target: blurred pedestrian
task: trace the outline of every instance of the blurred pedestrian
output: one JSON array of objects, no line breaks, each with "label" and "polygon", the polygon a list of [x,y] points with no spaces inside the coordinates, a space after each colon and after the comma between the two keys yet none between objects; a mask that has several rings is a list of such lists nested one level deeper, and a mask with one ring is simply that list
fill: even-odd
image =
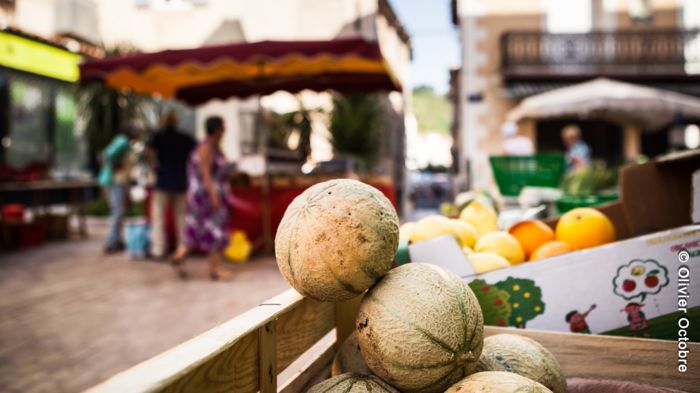
[{"label": "blurred pedestrian", "polygon": [[212,280],[216,280],[229,277],[230,273],[222,269],[222,253],[228,245],[230,238],[229,224],[230,208],[228,203],[229,187],[229,174],[227,162],[219,146],[225,130],[225,126],[222,117],[212,116],[205,121],[206,138],[194,151],[189,161],[188,172],[187,207],[187,213],[184,243],[181,243],[171,261],[173,267],[181,278],[186,278],[187,274],[183,264],[189,250],[200,250],[208,253],[210,262],[210,276]]},{"label": "blurred pedestrian", "polygon": [[587,144],[582,140],[580,128],[576,125],[568,125],[562,129],[561,134],[563,143],[566,148],[566,163],[567,171],[572,172],[577,172],[588,167],[590,163],[591,155],[591,150],[588,144]]},{"label": "blurred pedestrian", "polygon": [[154,135],[148,144],[148,152],[149,160],[156,176],[151,202],[151,218],[152,232],[151,255],[156,259],[165,259],[168,250],[167,237],[165,228],[167,207],[171,206],[174,214],[177,237],[179,244],[184,240],[186,194],[187,186],[187,162],[196,145],[195,141],[192,137],[177,129],[177,119],[173,112],[169,112],[163,117],[161,130]]},{"label": "blurred pedestrian", "polygon": [[128,124],[110,142],[101,154],[102,167],[98,176],[98,183],[104,188],[110,207],[110,219],[107,238],[104,247],[104,253],[109,254],[123,251],[125,247],[122,236],[123,222],[128,204],[128,195],[131,178],[131,170],[134,158],[133,156],[132,143],[138,135],[139,129],[135,124]]},{"label": "blurred pedestrian", "polygon": [[501,130],[504,139],[503,148],[506,155],[520,156],[534,155],[534,147],[531,139],[523,135],[518,135],[518,126],[512,122],[507,122],[502,125]]}]

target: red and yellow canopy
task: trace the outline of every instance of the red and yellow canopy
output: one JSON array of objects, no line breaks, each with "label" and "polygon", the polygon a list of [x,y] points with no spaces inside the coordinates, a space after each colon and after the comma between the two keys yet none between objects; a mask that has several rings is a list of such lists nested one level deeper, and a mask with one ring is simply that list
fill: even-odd
[{"label": "red and yellow canopy", "polygon": [[306,89],[319,91],[334,90],[341,92],[367,92],[385,90],[402,90],[383,58],[378,44],[360,39],[344,39],[328,41],[265,41],[253,43],[233,44],[182,50],[168,50],[160,52],[114,57],[101,60],[90,60],[80,66],[81,81],[101,80],[110,86],[119,89],[129,89],[135,92],[179,99],[193,105],[200,104],[215,98],[244,97],[255,94],[269,94],[279,90],[294,92]]}]

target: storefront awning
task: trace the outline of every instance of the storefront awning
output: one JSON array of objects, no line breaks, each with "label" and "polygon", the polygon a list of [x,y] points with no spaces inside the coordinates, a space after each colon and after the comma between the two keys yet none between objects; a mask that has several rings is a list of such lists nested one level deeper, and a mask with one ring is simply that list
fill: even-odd
[{"label": "storefront awning", "polygon": [[343,39],[327,41],[265,41],[253,43],[232,44],[181,50],[169,50],[153,53],[131,55],[88,61],[80,66],[81,81],[101,80],[113,88],[130,90],[134,92],[179,99],[193,105],[200,104],[215,98],[244,97],[256,94],[268,94],[281,90],[293,92],[309,89],[318,91],[331,90],[342,92],[361,92],[402,90],[383,58],[378,44],[360,39]]},{"label": "storefront awning", "polygon": [[82,59],[81,55],[44,43],[3,31],[0,31],[0,66],[69,82],[76,82],[79,78],[79,65]]}]

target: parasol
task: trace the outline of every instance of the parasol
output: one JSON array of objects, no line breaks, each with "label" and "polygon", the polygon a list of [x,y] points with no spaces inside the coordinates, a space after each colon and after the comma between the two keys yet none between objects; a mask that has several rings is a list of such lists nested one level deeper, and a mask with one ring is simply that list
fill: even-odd
[{"label": "parasol", "polygon": [[655,130],[674,121],[675,117],[680,115],[685,118],[700,118],[700,99],[695,97],[660,89],[626,83],[604,78],[599,78],[591,81],[554,90],[527,98],[507,114],[507,120],[515,122],[525,119],[548,119],[561,118],[602,119],[620,123],[632,124],[646,130]]}]

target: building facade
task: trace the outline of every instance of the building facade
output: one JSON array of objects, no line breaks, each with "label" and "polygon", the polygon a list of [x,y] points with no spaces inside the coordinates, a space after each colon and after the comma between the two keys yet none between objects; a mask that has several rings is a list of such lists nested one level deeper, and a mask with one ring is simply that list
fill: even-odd
[{"label": "building facade", "polygon": [[[457,113],[455,128],[459,143],[455,146],[461,188],[487,188],[494,184],[487,156],[502,154],[503,139],[500,131],[507,113],[524,98],[556,88],[604,76],[629,82],[643,84],[700,96],[700,74],[697,69],[700,59],[700,10],[698,2],[690,0],[488,0],[452,0],[453,21],[459,30],[462,47],[462,66],[453,75],[453,100]],[[593,146],[593,155],[614,163],[642,154],[653,156],[670,150],[668,130],[643,135],[640,130],[604,122],[558,121],[527,121],[519,124],[519,132],[531,138],[537,151],[563,150],[558,133],[568,123],[578,123],[587,142]]]}]

